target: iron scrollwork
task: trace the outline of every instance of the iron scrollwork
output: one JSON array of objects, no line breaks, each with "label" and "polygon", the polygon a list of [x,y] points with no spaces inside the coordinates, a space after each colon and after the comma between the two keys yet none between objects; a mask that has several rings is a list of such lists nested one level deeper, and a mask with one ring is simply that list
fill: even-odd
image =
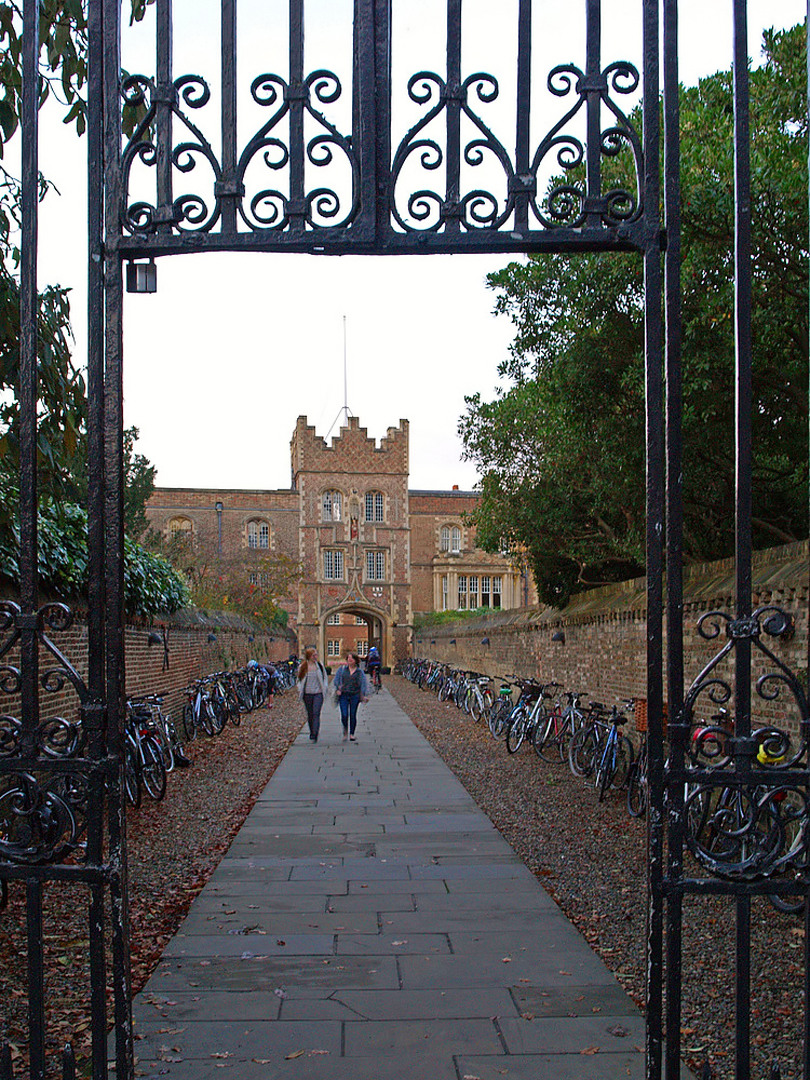
[{"label": "iron scrollwork", "polygon": [[[687,780],[684,794],[687,845],[698,863],[716,877],[734,881],[753,881],[787,875],[804,880],[810,870],[810,839],[808,835],[809,785],[799,774],[807,771],[810,715],[806,693],[798,679],[764,642],[764,637],[785,638],[792,634],[792,619],[777,607],[761,607],[745,618],[735,619],[723,612],[706,612],[698,622],[698,632],[707,641],[717,640],[725,630],[726,642],[689,689],[678,729],[684,745]],[[772,724],[738,732],[727,707],[734,698],[731,683],[719,674],[720,664],[732,655],[744,640],[773,666],[755,681],[756,697],[765,704],[780,703],[797,721],[795,733],[786,715],[785,729]],[[695,721],[695,711],[705,698],[709,719]]]},{"label": "iron scrollwork", "polygon": [[[200,129],[180,106],[180,100],[190,110],[202,109],[210,100],[210,90],[205,80],[195,75],[185,75],[175,80],[168,89],[160,89],[153,79],[136,73],[121,81],[121,94],[124,105],[142,116],[123,152],[121,167],[125,204],[122,210],[122,223],[125,230],[136,234],[154,233],[161,226],[175,227],[182,231],[210,231],[219,219],[220,208],[216,190],[222,179],[221,167],[213,148]],[[212,189],[214,194],[208,196],[211,206],[199,192],[183,194],[173,199],[168,207],[145,201],[127,202],[134,167],[137,163],[152,168],[158,165],[158,148],[155,131],[159,110],[164,108],[180,121],[189,136],[171,147],[171,165],[185,176],[195,171],[199,160],[206,162],[213,173]]]},{"label": "iron scrollwork", "polygon": [[[437,231],[453,217],[466,229],[500,230],[510,219],[521,194],[527,197],[535,217],[544,229],[582,227],[588,214],[596,211],[603,225],[616,225],[636,220],[642,212],[640,186],[643,173],[641,140],[625,113],[616,104],[611,94],[633,94],[639,87],[639,73],[634,66],[624,61],[610,64],[596,81],[589,81],[583,72],[571,64],[555,67],[548,77],[548,91],[559,99],[575,93],[577,99],[537,146],[527,174],[519,174],[507,150],[470,104],[473,92],[481,104],[491,104],[500,96],[497,78],[481,71],[470,76],[457,88],[451,87],[435,72],[421,71],[408,80],[409,100],[428,109],[425,115],[411,127],[395,151],[391,170],[392,216],[402,231]],[[492,161],[504,176],[503,190],[500,197],[479,187],[460,195],[457,204],[429,187],[412,192],[407,199],[407,217],[397,207],[396,189],[407,163],[416,155],[423,170],[436,171],[445,163],[447,152],[429,132],[430,125],[455,102],[461,114],[477,132],[460,150],[465,164],[475,168]],[[625,147],[630,149],[635,175],[635,192],[620,187],[604,192],[589,192],[580,173],[589,153],[616,159]],[[568,128],[578,113],[588,108],[589,98],[595,98],[611,112],[616,123],[601,132],[599,146],[590,148]],[[554,183],[542,199],[539,194],[544,168],[552,157],[557,170],[572,180]]]},{"label": "iron scrollwork", "polygon": [[[81,847],[81,838],[85,828],[88,791],[86,775],[79,772],[55,772],[48,769],[46,762],[78,760],[86,748],[86,733],[80,718],[71,721],[60,715],[46,716],[31,732],[24,722],[9,711],[0,716],[0,761],[11,767],[3,770],[0,786],[0,859],[13,863],[34,864],[58,862]],[[88,703],[89,695],[81,676],[51,639],[49,631],[64,632],[72,626],[73,614],[66,605],[54,602],[44,605],[32,616],[25,616],[18,604],[4,600],[0,604],[0,632],[8,634],[0,647],[0,659],[5,659],[20,642],[24,628],[33,629],[41,650],[57,662],[41,672],[40,683],[44,694],[60,693],[68,684],[75,690],[79,707]],[[6,661],[0,668],[0,693],[20,701],[23,685],[22,670]]]}]

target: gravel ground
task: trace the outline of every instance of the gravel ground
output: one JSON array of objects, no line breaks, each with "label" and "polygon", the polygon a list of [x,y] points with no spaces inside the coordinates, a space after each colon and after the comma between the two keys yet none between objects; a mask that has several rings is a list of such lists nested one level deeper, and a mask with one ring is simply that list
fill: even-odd
[{"label": "gravel ground", "polygon": [[[197,739],[187,750],[193,766],[170,773],[165,801],[156,804],[145,796],[140,809],[127,811],[130,884],[131,944],[134,993],[144,985],[168,942],[216,866],[304,722],[297,695],[289,690],[270,707],[244,717],[238,729],[228,725],[217,739]],[[75,890],[51,886],[45,898],[47,954],[48,1048],[51,1053],[71,1041],[77,1053],[80,1077],[89,1047],[87,1008],[87,939],[84,898],[78,899]],[[9,906],[0,916],[0,1035],[11,1042],[16,1076],[23,1076],[26,1038],[25,908],[22,888],[12,888]]]},{"label": "gravel ground", "polygon": [[[385,684],[490,819],[641,1007],[645,997],[646,824],[627,815],[623,790],[599,803],[594,789],[584,780],[572,777],[567,765],[547,765],[526,744],[516,755],[507,754],[504,742],[494,740],[485,725],[476,725],[460,711],[394,675]],[[686,1060],[696,1069],[708,1058],[717,1077],[732,1077],[734,1069],[734,910],[731,901],[691,897],[684,906],[683,1010],[681,1028]],[[779,1061],[783,1080],[801,1075],[802,990],[804,929],[800,919],[779,913],[766,901],[758,898],[753,907],[752,1077],[768,1077],[772,1060]]]}]

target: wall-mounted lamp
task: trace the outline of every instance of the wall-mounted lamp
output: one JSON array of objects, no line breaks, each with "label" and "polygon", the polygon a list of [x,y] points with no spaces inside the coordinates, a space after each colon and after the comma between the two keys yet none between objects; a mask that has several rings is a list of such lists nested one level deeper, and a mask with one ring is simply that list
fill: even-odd
[{"label": "wall-mounted lamp", "polygon": [[455,645],[457,644],[456,639],[451,639],[449,642],[450,645]]},{"label": "wall-mounted lamp", "polygon": [[566,639],[565,633],[563,630],[559,630],[552,635],[551,640],[553,642],[558,642],[565,645]]},{"label": "wall-mounted lamp", "polygon": [[436,640],[435,639],[431,639],[430,643],[431,645],[435,645],[436,644]]},{"label": "wall-mounted lamp", "polygon": [[481,645],[484,645],[489,646],[490,644],[490,640],[488,636],[485,636],[481,641]]},{"label": "wall-mounted lamp", "polygon": [[156,293],[156,263],[151,259],[146,262],[128,262],[126,268],[126,291],[132,293]]},{"label": "wall-mounted lamp", "polygon": [[147,644],[150,646],[162,643],[162,637],[160,633],[153,630],[148,633]]},{"label": "wall-mounted lamp", "polygon": [[216,634],[210,631],[207,637],[207,643],[215,643],[217,640]]},{"label": "wall-mounted lamp", "polygon": [[248,637],[248,641],[249,643],[253,643],[255,639],[255,635],[253,634],[249,634]]},{"label": "wall-mounted lamp", "polygon": [[217,501],[215,504],[215,510],[217,514],[217,551],[219,557],[222,553],[222,515],[224,507],[222,501]]}]

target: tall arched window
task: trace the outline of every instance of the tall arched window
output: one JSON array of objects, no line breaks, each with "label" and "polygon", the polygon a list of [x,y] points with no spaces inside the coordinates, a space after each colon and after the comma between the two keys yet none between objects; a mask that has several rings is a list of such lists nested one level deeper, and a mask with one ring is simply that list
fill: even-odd
[{"label": "tall arched window", "polygon": [[340,521],[342,516],[342,495],[340,491],[332,490],[330,491],[325,491],[322,496],[322,520],[325,522]]},{"label": "tall arched window", "polygon": [[448,525],[441,528],[440,537],[440,552],[449,552],[450,548],[450,529]]},{"label": "tall arched window", "polygon": [[451,528],[450,549],[450,553],[460,553],[461,549],[461,530],[456,526]]},{"label": "tall arched window", "polygon": [[249,549],[265,549],[269,548],[270,531],[267,521],[255,520],[248,522],[247,528],[247,541]]}]

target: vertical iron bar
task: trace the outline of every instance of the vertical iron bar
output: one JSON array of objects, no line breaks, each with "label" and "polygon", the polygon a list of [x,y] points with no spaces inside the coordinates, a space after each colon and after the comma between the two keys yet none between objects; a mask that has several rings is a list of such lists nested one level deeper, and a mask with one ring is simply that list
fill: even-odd
[{"label": "vertical iron bar", "polygon": [[391,206],[393,195],[391,189],[391,96],[392,92],[391,79],[392,58],[391,53],[391,0],[374,0],[374,51],[375,73],[375,169],[376,185],[375,240],[378,245],[385,240],[390,232]]},{"label": "vertical iron bar", "polygon": [[[666,518],[667,626],[668,699],[670,723],[669,766],[677,771],[683,767],[685,730],[680,722],[683,703],[684,671],[683,648],[683,584],[682,577],[683,534],[682,491],[681,239],[678,30],[678,0],[665,0],[663,29],[664,117],[664,200],[666,233],[665,270],[667,494]],[[666,1076],[674,1078],[680,1075],[680,1034],[681,1026],[683,893],[675,890],[667,898],[666,983]],[[667,789],[667,810],[669,822],[668,862],[667,875],[670,882],[678,884],[683,875],[683,855],[685,839],[685,805],[683,785],[675,785]]]},{"label": "vertical iron bar", "polygon": [[156,129],[157,137],[157,194],[158,232],[171,232],[174,217],[173,204],[172,159],[172,105],[175,93],[172,81],[172,0],[157,0],[157,69],[156,73],[157,97]]},{"label": "vertical iron bar", "polygon": [[[104,63],[103,16],[100,0],[90,0],[88,7],[88,124],[87,128],[88,180],[88,383],[88,688],[93,711],[84,713],[83,722],[89,732],[88,754],[97,761],[106,755],[103,705],[105,652],[104,635],[105,592],[104,569],[104,237],[103,171],[104,167]],[[108,1052],[107,1031],[105,920],[105,888],[101,883],[91,886],[89,921],[89,944],[92,1077],[106,1077]],[[101,782],[91,782],[87,803],[87,858],[91,865],[101,866],[104,859],[104,834],[106,795]]]},{"label": "vertical iron bar", "polygon": [[[751,534],[752,492],[752,444],[751,421],[752,395],[751,274],[751,202],[749,96],[746,0],[734,0],[734,51],[733,74],[734,119],[735,249],[735,375],[736,397],[736,508],[735,526],[736,582],[736,619],[750,617],[752,600]],[[742,1080],[750,1074],[750,897],[741,894],[737,900],[736,1044],[736,1076]],[[738,737],[750,735],[751,727],[751,639],[742,634],[735,649],[735,732]],[[751,769],[750,759],[739,755],[735,767],[744,777]]]},{"label": "vertical iron bar", "polygon": [[236,31],[237,21],[236,0],[221,0],[221,68],[222,90],[221,115],[222,147],[222,188],[220,195],[222,233],[232,233],[236,231],[238,195],[233,186],[235,182],[237,157],[237,44]]},{"label": "vertical iron bar", "polygon": [[460,233],[460,177],[461,143],[460,121],[461,107],[461,0],[447,0],[447,39],[446,46],[447,68],[446,95],[447,99],[446,196],[444,223],[446,234],[451,235]]},{"label": "vertical iron bar", "polygon": [[363,233],[367,236],[367,226],[374,226],[377,207],[387,208],[387,178],[378,178],[376,162],[377,101],[378,93],[375,78],[376,52],[374,0],[354,0],[352,90],[352,145],[359,162],[359,176],[360,220]]},{"label": "vertical iron bar", "polygon": [[[804,909],[804,990],[803,1013],[803,1080],[810,1080],[810,897],[806,893]],[[807,0],[805,45],[807,70],[806,74],[808,131],[810,134],[810,0]],[[806,669],[810,683],[810,593],[808,601],[806,644],[807,653]],[[810,179],[810,138],[808,138],[808,176]],[[810,185],[808,191],[808,201],[810,205]],[[810,517],[810,502],[807,510]]]},{"label": "vertical iron bar", "polygon": [[31,877],[26,884],[27,920],[29,1017],[29,1069],[31,1080],[45,1080],[45,1024],[44,995],[43,910],[42,905],[43,889],[41,880]]},{"label": "vertical iron bar", "polygon": [[119,207],[121,200],[121,127],[119,90],[120,56],[120,0],[104,0],[104,163],[105,259],[104,263],[105,377],[104,451],[105,455],[105,566],[106,696],[108,712],[107,743],[109,754],[118,761],[109,783],[109,845],[113,983],[116,1048],[116,1080],[131,1080],[134,1074],[125,811],[123,791],[124,610],[123,544],[122,331],[123,280],[122,265],[116,246],[120,233]]},{"label": "vertical iron bar", "polygon": [[304,232],[305,215],[304,114],[304,21],[303,0],[290,0],[289,33],[290,150],[290,188],[288,210],[292,232]]},{"label": "vertical iron bar", "polygon": [[[37,282],[38,208],[39,0],[25,0],[23,11],[22,70],[22,171],[19,377],[20,437],[20,559],[21,605],[30,622],[21,629],[21,698],[23,729],[22,757],[33,759],[37,756],[36,734],[39,720],[38,680],[38,641],[35,627],[29,620],[38,607],[37,552],[37,401],[38,305]],[[42,1080],[45,1075],[44,967],[42,921],[42,884],[33,877],[27,882],[29,1055],[31,1080]]]},{"label": "vertical iron bar", "polygon": [[[530,157],[531,78],[531,55],[532,13],[531,0],[520,0],[518,19],[517,97],[516,140],[516,175],[518,179],[523,178],[529,179]],[[529,191],[518,189],[515,200],[515,231],[520,232],[528,230]]]},{"label": "vertical iron bar", "polygon": [[[648,1080],[660,1080],[662,1065],[663,1017],[662,989],[663,967],[663,848],[664,808],[662,716],[663,694],[663,605],[664,459],[663,342],[660,213],[660,162],[658,0],[644,0],[643,14],[644,92],[643,100],[645,249],[644,254],[646,449],[647,558],[647,681],[650,802],[648,818],[648,882],[646,1067]],[[589,19],[594,5],[589,4]]]},{"label": "vertical iron bar", "polygon": [[586,187],[585,209],[588,226],[597,227],[602,223],[599,203],[601,192],[601,92],[600,88],[601,72],[601,0],[588,0],[587,7],[585,79],[587,86]]}]

